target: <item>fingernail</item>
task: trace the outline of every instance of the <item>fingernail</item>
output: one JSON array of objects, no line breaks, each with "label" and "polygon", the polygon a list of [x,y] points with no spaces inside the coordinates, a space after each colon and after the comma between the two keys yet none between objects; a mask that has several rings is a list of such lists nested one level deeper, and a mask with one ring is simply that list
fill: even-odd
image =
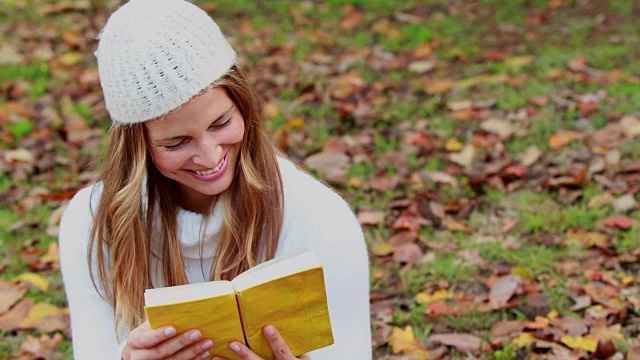
[{"label": "fingernail", "polygon": [[204,353],[200,356],[202,357],[200,358],[205,359],[209,357],[210,353],[208,351]]},{"label": "fingernail", "polygon": [[235,342],[231,342],[229,346],[234,352],[238,353],[240,350],[240,346]]},{"label": "fingernail", "polygon": [[209,340],[208,340],[203,344],[202,344],[201,348],[202,350],[206,350],[212,347],[213,345],[213,341]]},{"label": "fingernail", "polygon": [[175,335],[176,331],[175,328],[171,327],[164,329],[164,335],[167,336],[171,336]]},{"label": "fingernail", "polygon": [[270,336],[274,334],[275,331],[274,327],[270,325],[265,327],[265,331],[266,335]]},{"label": "fingernail", "polygon": [[201,334],[200,331],[196,330],[195,330],[190,333],[189,337],[191,340],[195,340],[199,338],[200,338]]}]

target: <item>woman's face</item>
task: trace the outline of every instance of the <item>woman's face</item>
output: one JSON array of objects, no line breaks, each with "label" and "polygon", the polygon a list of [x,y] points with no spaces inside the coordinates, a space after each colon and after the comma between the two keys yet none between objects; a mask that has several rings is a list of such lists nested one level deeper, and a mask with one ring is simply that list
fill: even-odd
[{"label": "woman's face", "polygon": [[203,211],[211,201],[211,197],[221,193],[229,187],[234,177],[241,144],[244,134],[244,119],[242,114],[224,89],[216,87],[192,99],[178,109],[157,120],[145,122],[145,134],[148,146],[153,158],[153,162],[161,174],[176,181],[181,191],[179,204],[185,208],[194,211]]}]

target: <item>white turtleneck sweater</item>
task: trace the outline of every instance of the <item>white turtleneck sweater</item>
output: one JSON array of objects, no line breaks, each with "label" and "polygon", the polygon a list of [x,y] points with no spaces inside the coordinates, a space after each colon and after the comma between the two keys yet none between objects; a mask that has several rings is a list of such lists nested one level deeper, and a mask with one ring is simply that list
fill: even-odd
[{"label": "white turtleneck sweater", "polygon": [[[307,249],[318,255],[323,263],[328,302],[335,343],[328,347],[311,352],[309,356],[314,360],[366,360],[372,357],[369,309],[369,272],[367,251],[361,227],[346,202],[337,194],[325,185],[298,169],[288,160],[278,158],[284,189],[284,219],[276,255],[278,257]],[[114,328],[114,315],[111,306],[101,297],[92,284],[87,263],[87,248],[93,219],[91,209],[96,210],[102,187],[98,184],[83,189],[72,199],[62,218],[59,236],[61,269],[70,310],[74,355],[75,359],[120,359],[129,328],[121,334],[122,343],[118,342]],[[200,228],[204,216],[181,209],[178,214],[179,237],[181,244],[189,283],[204,282],[212,263],[222,221],[222,205],[218,204],[208,221],[205,231],[204,258],[200,260]],[[162,277],[158,274],[153,274],[154,287],[162,286]]]}]

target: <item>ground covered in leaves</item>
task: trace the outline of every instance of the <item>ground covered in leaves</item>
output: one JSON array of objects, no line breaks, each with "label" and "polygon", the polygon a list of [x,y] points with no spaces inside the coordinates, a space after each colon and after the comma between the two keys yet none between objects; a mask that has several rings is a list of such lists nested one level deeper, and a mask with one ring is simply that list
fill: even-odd
[{"label": "ground covered in leaves", "polygon": [[[217,20],[238,52],[265,102],[265,117],[279,146],[346,196],[364,227],[371,255],[371,312],[375,359],[640,359],[640,197],[640,23],[640,6],[635,1],[535,0],[401,1],[397,0],[259,1],[197,1]],[[67,310],[59,268],[56,235],[60,215],[74,192],[95,180],[100,152],[109,123],[101,95],[93,52],[98,32],[117,3],[105,0],[79,1],[4,0],[0,12],[0,332],[0,359],[72,359]]]}]

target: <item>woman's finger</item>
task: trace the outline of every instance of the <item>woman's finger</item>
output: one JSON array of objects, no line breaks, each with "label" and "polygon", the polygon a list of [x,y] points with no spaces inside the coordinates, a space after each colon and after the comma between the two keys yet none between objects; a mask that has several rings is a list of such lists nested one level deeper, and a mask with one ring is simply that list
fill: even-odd
[{"label": "woman's finger", "polygon": [[268,325],[264,327],[263,331],[273,351],[276,360],[286,360],[295,359],[288,346],[275,327],[271,325]]},{"label": "woman's finger", "polygon": [[[298,358],[294,356],[285,341],[280,335],[275,327],[269,325],[262,329],[270,345],[275,356],[275,360],[292,360],[296,359],[305,360],[310,360],[306,354]],[[264,360],[257,355],[246,346],[243,344],[235,341],[229,344],[229,348],[235,352],[241,359],[248,360]]]},{"label": "woman's finger", "polygon": [[208,358],[210,355],[209,351],[213,345],[213,340],[207,339],[198,342],[190,346],[184,348],[170,357],[173,360],[183,360],[204,359]]},{"label": "woman's finger", "polygon": [[[191,330],[168,339],[163,342],[151,347],[137,350],[136,356],[145,359],[165,359],[170,357],[176,360],[187,360],[199,355],[208,350],[213,344],[210,340],[202,341],[194,346],[189,346],[201,340],[201,332],[197,330]],[[201,348],[204,344],[206,348]]]},{"label": "woman's finger", "polygon": [[127,339],[127,346],[131,349],[149,349],[175,336],[177,330],[172,326],[165,326],[151,331],[148,321],[146,321],[131,332]]}]

